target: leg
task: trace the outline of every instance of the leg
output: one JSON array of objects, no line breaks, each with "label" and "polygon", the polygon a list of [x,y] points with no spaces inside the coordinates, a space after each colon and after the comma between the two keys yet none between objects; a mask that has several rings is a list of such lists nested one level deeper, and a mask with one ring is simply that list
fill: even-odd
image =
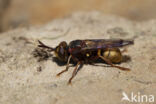
[{"label": "leg", "polygon": [[76,66],[72,74],[72,77],[69,79],[68,84],[71,84],[72,79],[74,78],[79,68],[78,67],[82,62],[79,61]]},{"label": "leg", "polygon": [[71,55],[70,55],[67,62],[66,69],[57,74],[57,76],[59,76],[63,73],[67,71],[68,71],[69,67],[69,63],[71,58]]}]

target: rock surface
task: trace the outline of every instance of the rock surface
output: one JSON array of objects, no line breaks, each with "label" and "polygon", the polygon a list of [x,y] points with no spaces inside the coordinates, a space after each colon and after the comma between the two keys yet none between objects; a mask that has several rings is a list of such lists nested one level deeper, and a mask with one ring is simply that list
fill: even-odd
[{"label": "rock surface", "polygon": [[[122,97],[122,93],[125,92],[129,97],[132,92],[137,95],[154,95],[156,98],[156,51],[156,20],[152,20],[144,22],[139,22],[139,23],[127,20],[123,18],[110,15],[104,15],[98,12],[91,12],[87,13],[79,12],[67,17],[62,19],[58,19],[51,22],[45,25],[38,27],[33,27],[13,30],[2,34],[0,34],[0,104],[87,104],[113,104],[130,103],[127,101],[121,101]],[[131,57],[131,60],[127,62],[121,63],[120,66],[127,67],[131,69],[131,71],[122,71],[118,69],[110,67],[105,67],[105,64],[101,64],[98,66],[88,65],[84,65],[78,73],[74,79],[72,85],[67,85],[67,82],[71,75],[74,67],[70,67],[69,71],[65,73],[57,79],[56,74],[65,68],[65,66],[60,66],[55,62],[50,59],[38,62],[36,57],[34,57],[32,53],[37,46],[37,41],[38,39],[48,45],[52,46],[56,46],[62,41],[67,41],[68,43],[72,40],[77,39],[99,39],[120,38],[125,39],[134,38],[136,43],[132,46],[128,47],[128,52],[123,53]],[[146,102],[144,101],[142,104]]]}]

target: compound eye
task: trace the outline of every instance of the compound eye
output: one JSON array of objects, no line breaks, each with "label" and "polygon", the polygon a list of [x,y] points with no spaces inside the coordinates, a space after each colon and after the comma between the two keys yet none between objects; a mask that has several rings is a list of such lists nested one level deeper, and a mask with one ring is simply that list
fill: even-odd
[{"label": "compound eye", "polygon": [[63,55],[64,54],[64,50],[62,46],[60,49],[60,53]]}]

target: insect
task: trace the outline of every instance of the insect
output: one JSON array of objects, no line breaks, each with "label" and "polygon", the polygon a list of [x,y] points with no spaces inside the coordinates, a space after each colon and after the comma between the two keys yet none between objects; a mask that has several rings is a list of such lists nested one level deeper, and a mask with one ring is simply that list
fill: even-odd
[{"label": "insect", "polygon": [[68,84],[71,84],[72,79],[74,78],[79,68],[78,67],[86,63],[92,63],[92,61],[99,59],[99,58],[105,61],[105,63],[109,64],[110,66],[115,67],[122,70],[131,70],[128,68],[121,67],[117,65],[114,65],[114,63],[120,63],[122,60],[122,53],[119,48],[125,47],[125,46],[134,44],[134,41],[132,40],[114,39],[116,40],[108,39],[87,39],[85,40],[75,40],[71,41],[68,45],[65,41],[62,41],[59,45],[54,48],[46,45],[40,41],[38,41],[39,43],[38,47],[46,48],[47,49],[52,52],[53,51],[58,59],[63,61],[67,62],[66,69],[61,71],[61,72],[56,75],[59,76],[63,73],[67,71],[68,71],[69,67],[70,60],[73,60],[76,64],[76,65],[73,72],[71,77],[68,82]]}]

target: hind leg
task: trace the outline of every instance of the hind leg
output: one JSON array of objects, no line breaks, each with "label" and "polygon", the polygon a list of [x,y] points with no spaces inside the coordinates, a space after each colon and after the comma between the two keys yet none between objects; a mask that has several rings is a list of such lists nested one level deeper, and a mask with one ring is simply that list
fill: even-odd
[{"label": "hind leg", "polygon": [[113,64],[110,60],[102,56],[101,57],[101,52],[102,51],[98,50],[98,56],[105,61],[105,62],[113,67],[115,67],[121,70],[125,70],[130,71],[130,69],[128,68],[121,67]]}]

